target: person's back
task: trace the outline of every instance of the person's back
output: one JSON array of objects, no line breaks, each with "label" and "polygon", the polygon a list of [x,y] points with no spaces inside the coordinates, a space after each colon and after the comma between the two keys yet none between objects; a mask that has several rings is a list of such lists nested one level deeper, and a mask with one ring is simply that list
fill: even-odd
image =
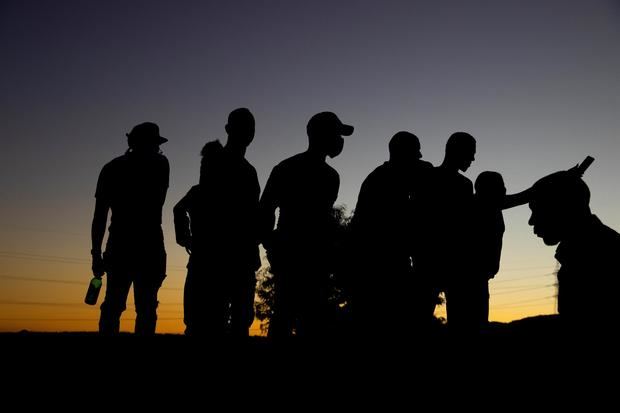
[{"label": "person's back", "polygon": [[[364,243],[378,255],[381,259],[391,257],[398,261],[405,261],[409,264],[411,252],[411,232],[416,230],[410,216],[413,197],[420,180],[425,178],[432,168],[430,163],[421,160],[413,162],[412,169],[406,173],[400,171],[388,162],[379,166],[369,174],[362,184],[351,225],[355,235],[360,237],[360,243]],[[388,264],[394,261],[389,259]]]},{"label": "person's back", "polygon": [[[409,189],[403,179],[388,161],[373,170],[362,183],[351,226],[356,235],[360,237],[358,242],[362,247],[366,246],[370,250],[377,251],[377,260],[382,260],[387,256],[391,255],[396,257],[409,254],[407,248],[399,243],[406,234],[407,225],[403,225],[409,205],[410,197]],[[404,253],[399,253],[404,247]],[[388,261],[388,265],[392,262]]]},{"label": "person's back", "polygon": [[373,331],[379,339],[403,333],[411,321],[412,301],[416,301],[415,295],[419,289],[414,283],[411,264],[411,239],[413,230],[410,213],[413,194],[423,172],[432,168],[432,164],[421,160],[420,143],[416,136],[408,132],[399,132],[391,138],[389,145],[390,159],[373,170],[362,184],[351,223],[350,250],[350,270],[349,283],[352,289],[352,311],[357,331],[368,337],[368,325],[372,326]]}]

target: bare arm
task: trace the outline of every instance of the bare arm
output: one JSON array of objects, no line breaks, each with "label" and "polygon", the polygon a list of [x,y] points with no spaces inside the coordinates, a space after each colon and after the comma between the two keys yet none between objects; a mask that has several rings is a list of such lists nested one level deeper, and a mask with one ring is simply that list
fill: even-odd
[{"label": "bare arm", "polygon": [[279,205],[277,183],[277,170],[275,167],[269,177],[259,203],[259,238],[265,248],[269,250],[269,243],[275,223],[275,212]]},{"label": "bare arm", "polygon": [[[531,197],[532,188],[529,188],[525,190],[516,194],[506,195],[504,202],[501,209],[507,209],[528,203]],[[594,160],[591,156],[587,156],[581,164],[578,164],[566,171],[571,173],[578,177],[582,177],[586,170],[591,165]]]},{"label": "bare arm", "polygon": [[95,208],[91,229],[92,251],[91,249],[92,261],[92,267],[93,275],[99,277],[103,276],[104,272],[102,254],[102,244],[105,233],[108,215],[110,207],[107,201],[97,198]]},{"label": "bare arm", "polygon": [[530,188],[515,194],[510,194],[505,196],[504,201],[502,205],[502,209],[509,209],[521,205],[528,203],[531,197],[531,188]]},{"label": "bare arm", "polygon": [[185,248],[190,254],[191,248],[191,240],[190,219],[188,215],[188,210],[190,202],[190,197],[191,191],[183,197],[173,208],[174,224],[176,240],[177,244]]}]

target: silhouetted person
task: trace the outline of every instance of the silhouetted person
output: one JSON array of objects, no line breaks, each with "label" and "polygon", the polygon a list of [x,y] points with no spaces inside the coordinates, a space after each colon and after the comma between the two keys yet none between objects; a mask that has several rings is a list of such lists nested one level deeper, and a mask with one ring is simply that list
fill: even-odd
[{"label": "silhouetted person", "polygon": [[[107,282],[105,298],[101,306],[99,330],[102,334],[115,334],[119,332],[120,318],[126,307],[126,301],[130,287],[133,283],[136,312],[135,333],[143,335],[151,335],[155,333],[157,317],[156,311],[158,304],[157,297],[158,291],[166,275],[166,255],[161,224],[162,212],[169,181],[169,166],[167,158],[160,153],[160,145],[168,140],[159,135],[159,127],[153,123],[147,122],[135,126],[127,136],[129,148],[125,154],[116,158],[104,166],[100,174],[96,191],[96,203],[92,225],[92,268],[95,275],[100,276],[107,272]],[[101,249],[109,210],[111,215],[106,249],[102,256]]]},{"label": "silhouetted person", "polygon": [[546,245],[558,245],[555,255],[561,266],[557,275],[558,281],[558,311],[563,324],[571,332],[580,333],[614,334],[620,315],[620,308],[617,302],[618,287],[620,282],[620,273],[617,260],[620,252],[620,234],[603,224],[596,215],[593,215],[589,207],[590,191],[585,182],[571,170],[554,173],[537,181],[532,188],[532,198],[530,202],[531,216],[529,220],[535,234],[542,238]]},{"label": "silhouetted person", "polygon": [[408,132],[398,132],[389,141],[389,161],[385,162],[368,175],[361,187],[351,226],[354,251],[353,273],[350,278],[353,288],[352,309],[357,333],[369,335],[375,334],[380,338],[408,333],[412,323],[412,317],[419,318],[420,309],[413,308],[420,304],[420,298],[416,296],[422,292],[420,286],[416,285],[412,276],[410,232],[415,231],[410,220],[411,204],[416,185],[424,178],[423,174],[432,168],[431,163],[421,160],[420,143],[416,136]]},{"label": "silhouetted person", "polygon": [[462,310],[467,307],[467,295],[465,289],[468,278],[469,261],[467,244],[470,240],[470,227],[473,202],[473,186],[470,180],[458,171],[465,172],[475,159],[476,141],[470,134],[463,132],[455,132],[447,141],[443,163],[429,173],[415,202],[414,221],[417,228],[414,249],[414,268],[420,278],[420,283],[428,283],[435,291],[427,305],[430,320],[433,314],[439,292],[445,291],[448,322],[452,329],[458,329],[467,322],[461,316],[467,312]]},{"label": "silhouetted person", "polygon": [[526,190],[517,194],[507,195],[505,185],[502,176],[498,172],[486,171],[478,175],[475,184],[475,191],[472,215],[472,226],[469,257],[471,268],[471,278],[465,287],[468,291],[470,306],[466,309],[472,328],[483,328],[487,326],[489,313],[489,292],[488,283],[499,271],[505,227],[502,210],[528,203],[530,190]]},{"label": "silhouetted person", "polygon": [[220,337],[229,331],[236,337],[247,337],[254,317],[253,305],[256,281],[255,272],[260,266],[258,246],[258,206],[260,189],[255,168],[245,159],[246,149],[253,140],[255,132],[255,119],[247,108],[240,108],[231,112],[225,129],[228,134],[226,146],[217,141],[207,143],[201,151],[200,181],[174,207],[176,242],[187,249],[190,255],[184,293],[184,319],[187,335]]},{"label": "silhouetted person", "polygon": [[[353,127],[342,123],[334,113],[322,112],[313,116],[307,124],[308,150],[283,161],[272,169],[260,202],[263,240],[274,277],[275,298],[273,314],[270,324],[269,335],[275,338],[288,337],[295,331],[297,335],[315,337],[321,335],[326,327],[325,315],[327,311],[327,283],[330,271],[329,260],[334,222],[333,215],[333,206],[339,191],[339,174],[325,162],[327,156],[334,158],[342,152],[344,141],[342,137],[353,134]],[[276,208],[280,210],[277,228],[274,232]]]}]

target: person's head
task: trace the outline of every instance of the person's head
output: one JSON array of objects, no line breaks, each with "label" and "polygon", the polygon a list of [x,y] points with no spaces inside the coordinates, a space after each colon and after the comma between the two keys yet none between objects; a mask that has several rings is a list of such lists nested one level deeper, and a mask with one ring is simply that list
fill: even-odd
[{"label": "person's head", "polygon": [[495,205],[501,205],[506,195],[506,188],[501,174],[493,171],[485,171],[479,174],[474,184],[476,196],[485,202]]},{"label": "person's head", "polygon": [[161,145],[169,140],[161,136],[160,136],[158,124],[150,122],[144,122],[133,127],[131,131],[126,134],[128,142],[129,150],[133,152],[159,152]]},{"label": "person's head", "polygon": [[543,239],[546,245],[554,245],[564,240],[572,232],[573,228],[591,216],[589,204],[590,198],[590,192],[586,183],[579,177],[564,170],[547,176],[536,182],[532,188],[532,195],[529,205],[531,212],[531,216],[528,223],[532,226],[535,234]]},{"label": "person's head", "polygon": [[201,157],[200,174],[199,183],[201,184],[205,183],[210,172],[216,170],[221,161],[223,146],[219,140],[215,140],[206,143],[201,151]]},{"label": "person's head", "polygon": [[389,148],[390,162],[400,167],[412,166],[417,161],[422,158],[420,142],[417,136],[409,132],[401,131],[395,134],[391,139],[389,143]]},{"label": "person's head", "polygon": [[227,123],[225,129],[228,135],[228,141],[234,145],[238,145],[241,147],[246,148],[253,140],[255,133],[255,119],[251,112],[246,108],[239,108],[234,110],[229,114]]},{"label": "person's head", "polygon": [[307,133],[309,140],[309,148],[332,158],[338,156],[342,151],[344,143],[343,136],[350,136],[354,130],[353,126],[343,124],[337,116],[331,112],[320,112],[311,117],[307,125]]},{"label": "person's head", "polygon": [[445,161],[464,172],[470,167],[472,162],[475,160],[476,146],[476,141],[473,136],[465,132],[456,132],[450,136],[446,144],[445,157]]}]

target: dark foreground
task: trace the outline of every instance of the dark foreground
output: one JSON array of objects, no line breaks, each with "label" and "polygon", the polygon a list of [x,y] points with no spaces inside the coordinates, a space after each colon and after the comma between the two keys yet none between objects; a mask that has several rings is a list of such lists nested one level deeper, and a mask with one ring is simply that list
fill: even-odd
[{"label": "dark foreground", "polygon": [[253,337],[245,342],[207,342],[178,335],[160,335],[150,338],[140,338],[129,334],[108,338],[91,333],[0,333],[4,361],[3,376],[10,379],[11,385],[63,389],[93,387],[141,392],[145,389],[154,396],[161,397],[171,394],[193,397],[231,395],[232,400],[250,400],[296,394],[308,404],[329,396],[359,405],[369,398],[380,397],[385,404],[419,395],[439,397],[446,402],[454,402],[452,392],[483,398],[491,393],[508,392],[513,398],[528,388],[526,395],[534,397],[534,392],[552,396],[551,388],[558,386],[570,395],[584,394],[585,386],[593,386],[600,391],[608,384],[617,383],[616,363],[619,350],[614,340],[602,343],[583,338],[579,340],[560,335],[557,317],[541,316],[506,324],[495,324],[487,333],[475,338],[456,340],[443,331],[424,339],[413,336],[397,340],[337,340],[311,343],[295,341],[275,343],[261,337]]}]

